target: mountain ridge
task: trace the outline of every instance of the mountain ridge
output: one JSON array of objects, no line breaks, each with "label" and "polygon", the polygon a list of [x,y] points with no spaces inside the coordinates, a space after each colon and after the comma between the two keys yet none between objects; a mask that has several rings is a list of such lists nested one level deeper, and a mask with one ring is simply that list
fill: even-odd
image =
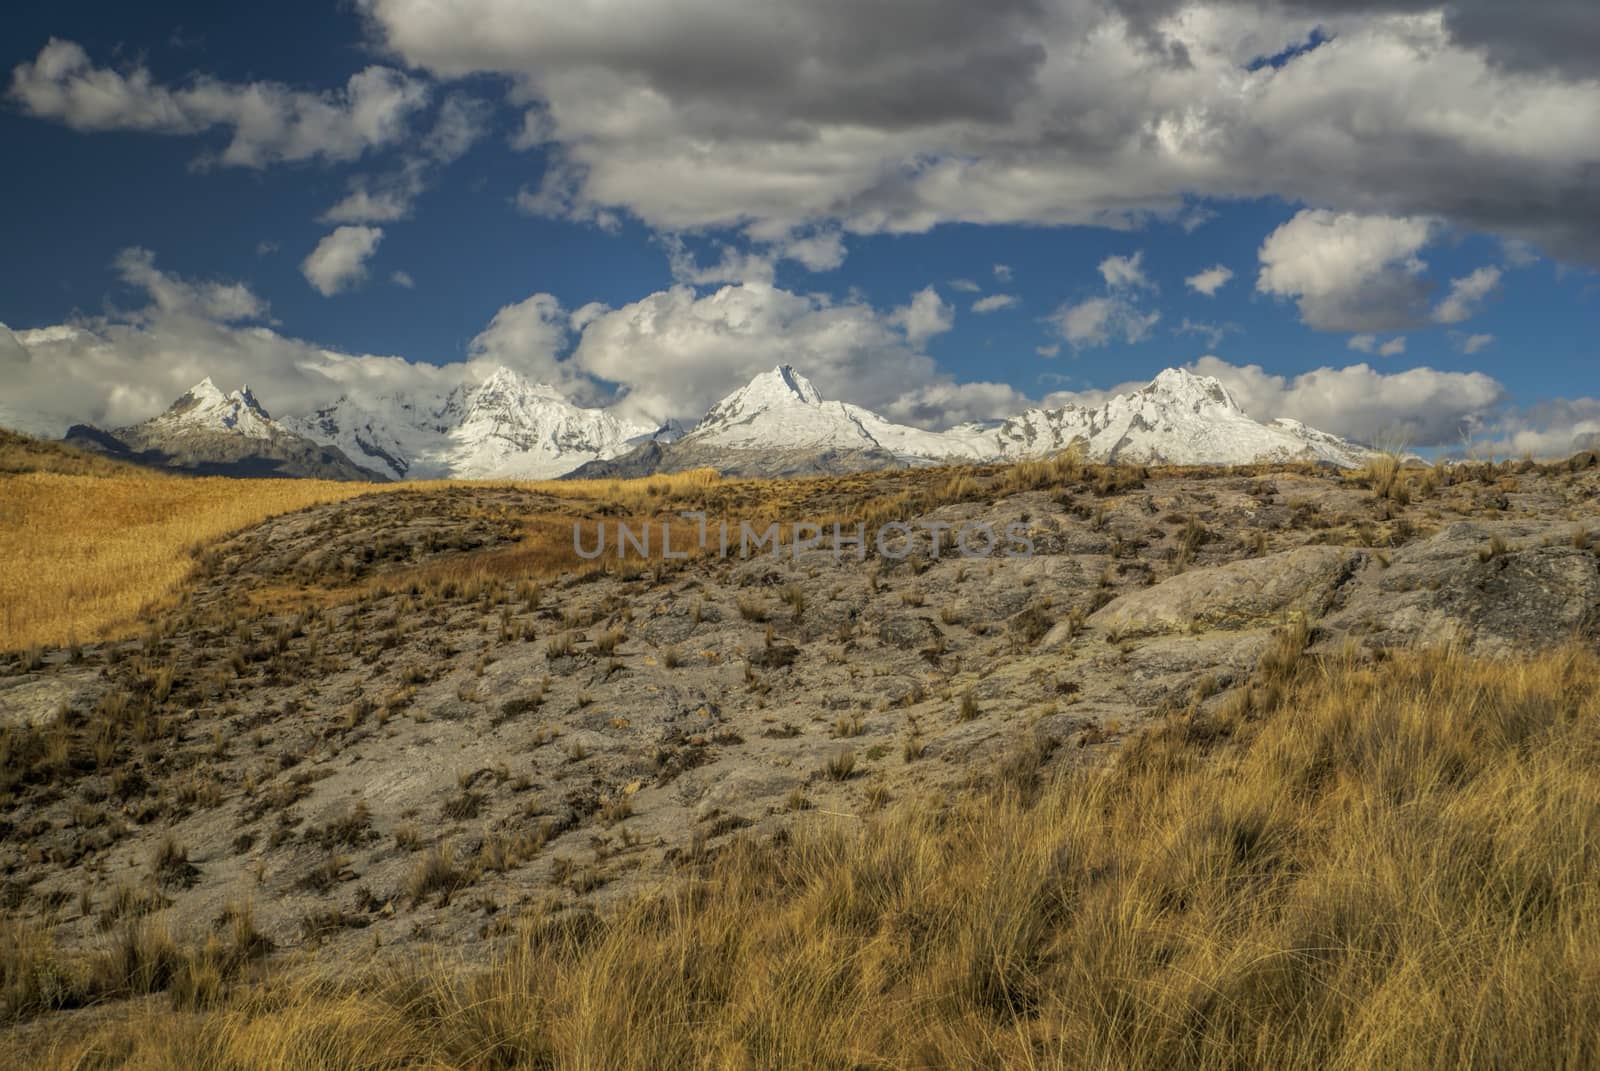
[{"label": "mountain ridge", "polygon": [[241,474],[298,474],[405,480],[440,478],[623,478],[709,467],[732,476],[791,476],[949,463],[996,463],[1046,457],[1076,445],[1089,460],[1181,465],[1306,461],[1356,468],[1370,453],[1365,447],[1285,417],[1261,423],[1247,414],[1219,380],[1178,368],[1167,368],[1145,385],[1094,404],[1031,408],[1010,418],[935,431],[904,425],[854,403],[828,399],[793,365],[779,364],[728,393],[688,429],[675,422],[657,428],[602,408],[583,408],[549,385],[532,382],[508,367],[493,368],[479,379],[434,392],[389,392],[360,402],[347,394],[304,415],[273,418],[247,385],[226,394],[207,376],[155,418],[114,432],[75,425],[67,438],[86,447],[187,471],[263,468]]}]

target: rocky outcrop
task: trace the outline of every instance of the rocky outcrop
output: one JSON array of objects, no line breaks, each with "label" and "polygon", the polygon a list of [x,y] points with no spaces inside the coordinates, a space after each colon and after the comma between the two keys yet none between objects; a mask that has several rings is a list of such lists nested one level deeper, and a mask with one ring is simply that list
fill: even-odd
[{"label": "rocky outcrop", "polygon": [[[1327,611],[1338,589],[1366,559],[1362,552],[1346,548],[1308,546],[1269,556],[1188,571],[1151,587],[1121,596],[1091,616],[1088,623],[1109,633],[1132,638],[1187,631],[1194,628],[1236,630],[1269,624],[1289,613],[1302,612],[1314,617]],[[1063,642],[1071,628],[1059,624],[1045,639],[1046,646]]]},{"label": "rocky outcrop", "polygon": [[1354,588],[1344,607],[1324,623],[1328,632],[1354,634],[1373,646],[1430,646],[1460,642],[1479,654],[1505,654],[1542,649],[1576,636],[1592,636],[1600,625],[1600,561],[1591,549],[1572,545],[1570,529],[1541,524],[1460,522],[1395,553],[1388,565]]}]

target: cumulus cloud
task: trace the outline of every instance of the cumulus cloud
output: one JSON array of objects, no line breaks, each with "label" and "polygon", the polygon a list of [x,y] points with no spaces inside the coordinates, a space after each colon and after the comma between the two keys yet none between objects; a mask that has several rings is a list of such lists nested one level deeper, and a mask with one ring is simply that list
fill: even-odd
[{"label": "cumulus cloud", "polygon": [[1213,297],[1221,287],[1227,284],[1234,276],[1232,270],[1223,265],[1219,264],[1186,278],[1185,283],[1192,290],[1209,297]]},{"label": "cumulus cloud", "polygon": [[1154,284],[1147,277],[1142,267],[1143,255],[1142,249],[1129,256],[1110,256],[1101,262],[1098,269],[1110,289],[1130,289],[1153,288]]},{"label": "cumulus cloud", "polygon": [[1481,455],[1508,457],[1565,458],[1582,450],[1600,448],[1600,398],[1581,398],[1550,401],[1506,412],[1485,427],[1473,445],[1473,450]]},{"label": "cumulus cloud", "polygon": [[236,282],[190,281],[156,268],[154,252],[140,247],[129,247],[115,257],[114,268],[124,282],[144,292],[151,304],[148,309],[136,314],[143,319],[166,314],[185,314],[225,323],[262,319],[267,315],[268,305],[244,284]]},{"label": "cumulus cloud", "polygon": [[[593,304],[573,312],[569,323],[582,334],[568,359],[578,373],[621,386],[619,409],[627,415],[649,421],[696,418],[736,386],[779,363],[792,363],[814,381],[825,397],[844,398],[884,411],[926,386],[951,382],[906,336],[906,308],[885,314],[860,301],[835,302],[820,295],[801,295],[763,284],[729,285],[703,297],[687,286],[676,286],[615,309]],[[972,411],[970,396],[952,416]],[[925,413],[928,397],[912,408]]]},{"label": "cumulus cloud", "polygon": [[417,199],[436,181],[439,170],[463,155],[485,134],[492,109],[486,102],[460,93],[451,93],[441,103],[431,129],[394,170],[376,175],[354,175],[349,181],[350,193],[318,217],[324,223],[385,223],[410,218]]},{"label": "cumulus cloud", "polygon": [[[1563,257],[1600,262],[1600,194],[1592,180],[1600,99],[1592,14],[1583,0],[1552,0],[1528,11],[1472,0],[1285,0],[1252,4],[1169,0],[1004,0],[976,7],[961,0],[840,5],[832,0],[799,0],[781,5],[705,0],[687,6],[642,0],[602,5],[485,1],[361,0],[374,39],[404,60],[449,78],[491,71],[512,79],[514,101],[536,116],[534,137],[550,167],[526,207],[591,220],[624,211],[664,230],[832,220],[856,233],[923,231],[944,222],[1137,226],[1153,218],[1188,221],[1198,199],[1269,196],[1370,216],[1429,217],[1531,243]],[[1252,63],[1301,43],[1320,25],[1325,41],[1272,66]]]},{"label": "cumulus cloud", "polygon": [[1210,355],[1191,365],[1198,374],[1216,376],[1249,414],[1261,421],[1286,416],[1323,430],[1368,442],[1397,438],[1414,447],[1453,445],[1478,432],[1507,394],[1501,384],[1484,373],[1439,371],[1425,367],[1384,374],[1363,363],[1341,368],[1322,367],[1293,377],[1271,374],[1258,365],[1237,366]]},{"label": "cumulus cloud", "polygon": [[1443,324],[1458,324],[1466,321],[1476,314],[1478,305],[1499,286],[1502,276],[1502,270],[1491,265],[1477,269],[1467,276],[1452,280],[1449,294],[1434,308],[1433,317],[1436,322]]},{"label": "cumulus cloud", "polygon": [[221,164],[259,168],[277,162],[314,160],[349,161],[372,149],[395,143],[405,134],[410,117],[428,102],[427,84],[389,67],[370,66],[350,77],[343,89],[320,93],[297,91],[272,81],[237,84],[200,76],[181,88],[161,86],[147,68],[136,65],[122,71],[95,66],[85,50],[75,42],[52,38],[32,61],[22,63],[13,71],[9,97],[27,114],[55,120],[81,131],[130,130],[173,135],[194,135],[220,127],[231,131],[230,141],[214,159]]},{"label": "cumulus cloud", "polygon": [[372,256],[383,236],[382,228],[363,226],[340,226],[323,238],[301,264],[301,272],[314,289],[324,296],[332,296],[357,284],[366,277],[366,261]]},{"label": "cumulus cloud", "polygon": [[1009,265],[997,263],[993,265],[992,272],[996,280],[1002,283],[1008,283],[1012,281],[1014,277],[1013,269]]},{"label": "cumulus cloud", "polygon": [[412,276],[407,272],[403,270],[396,270],[390,275],[391,282],[398,286],[407,289],[413,289],[415,286],[415,282]]},{"label": "cumulus cloud", "polygon": [[281,335],[264,322],[268,307],[241,283],[183,278],[159,269],[148,251],[132,248],[119,256],[115,266],[124,280],[145,294],[145,306],[31,329],[0,330],[0,406],[32,417],[30,431],[59,436],[70,423],[87,422],[110,428],[139,422],[163,410],[186,389],[209,374],[221,385],[250,383],[272,412],[304,412],[343,393],[365,400],[385,392],[451,386],[467,375],[466,365],[439,367],[388,356],[346,354]]},{"label": "cumulus cloud", "polygon": [[967,278],[958,278],[949,281],[948,285],[950,288],[959,292],[972,293],[976,293],[981,292],[981,288],[977,282]]},{"label": "cumulus cloud", "polygon": [[1468,355],[1476,354],[1493,344],[1497,340],[1494,334],[1480,333],[1476,334],[1457,336],[1457,343],[1462,352]]},{"label": "cumulus cloud", "polygon": [[1437,224],[1429,219],[1362,215],[1305,209],[1269,235],[1259,250],[1258,292],[1296,300],[1304,323],[1319,330],[1368,332],[1412,326],[1421,319],[1431,285],[1423,278],[1427,265],[1418,255],[1436,233]]},{"label": "cumulus cloud", "polygon": [[1215,324],[1206,322],[1194,321],[1186,317],[1179,326],[1173,329],[1175,335],[1195,335],[1207,339],[1209,347],[1216,348],[1228,334],[1241,333],[1242,329],[1239,325],[1232,323]]},{"label": "cumulus cloud", "polygon": [[1160,319],[1160,312],[1146,313],[1124,297],[1107,295],[1063,306],[1051,318],[1051,322],[1073,349],[1103,347],[1118,339],[1131,345],[1144,341]]},{"label": "cumulus cloud", "polygon": [[576,365],[564,359],[572,328],[572,320],[557,298],[547,293],[539,293],[499,309],[486,327],[471,340],[468,349],[469,359],[486,371],[502,366],[510,368],[536,382],[549,385],[583,402],[595,402],[600,394],[596,385],[581,373]]},{"label": "cumulus cloud", "polygon": [[991,313],[1014,307],[1019,303],[1020,299],[1014,295],[1006,294],[993,294],[980,299],[973,303],[971,308],[974,313],[982,315]]},{"label": "cumulus cloud", "polygon": [[898,308],[891,314],[890,321],[900,326],[912,346],[919,347],[932,337],[950,331],[954,325],[955,309],[941,297],[933,286],[929,286],[915,293],[909,305]]}]

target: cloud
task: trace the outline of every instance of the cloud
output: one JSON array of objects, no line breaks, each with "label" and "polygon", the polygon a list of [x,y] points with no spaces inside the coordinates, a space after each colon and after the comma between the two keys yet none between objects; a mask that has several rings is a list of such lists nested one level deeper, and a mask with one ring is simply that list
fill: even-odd
[{"label": "cloud", "polygon": [[1377,336],[1372,333],[1362,333],[1351,336],[1346,345],[1350,349],[1370,354],[1376,352],[1378,341]]},{"label": "cloud", "polygon": [[0,329],[0,407],[31,415],[35,432],[58,436],[74,421],[114,428],[144,420],[166,408],[181,393],[208,374],[224,385],[250,383],[273,413],[303,413],[343,393],[368,400],[388,391],[445,388],[462,381],[468,370],[464,364],[440,367],[387,356],[346,354],[281,335],[263,322],[268,307],[241,282],[187,279],[159,270],[147,250],[129,249],[115,261],[121,277],[145,295],[145,306],[26,330]]},{"label": "cloud", "polygon": [[396,270],[390,275],[391,282],[398,286],[407,289],[413,289],[415,286],[415,282],[412,276],[408,272],[401,270]]},{"label": "cloud", "polygon": [[[1185,221],[1208,199],[1272,197],[1370,217],[1433,218],[1532,244],[1559,257],[1600,264],[1600,192],[1592,181],[1600,103],[1595,22],[1585,0],[1551,0],[1528,12],[1473,0],[1284,0],[1254,4],[1167,0],[1008,0],[977,6],[958,0],[840,5],[834,0],[797,0],[781,5],[705,0],[687,6],[635,0],[617,4],[504,3],[499,0],[360,0],[373,40],[405,62],[449,79],[490,72],[510,79],[512,102],[532,114],[543,177],[531,181],[525,208],[590,220],[627,213],[658,229],[741,228],[753,221],[836,224],[849,234],[921,232],[943,223],[1140,226],[1154,219]],[[1321,26],[1323,43],[1288,54]],[[1251,61],[1281,52],[1285,61],[1263,66]]]},{"label": "cloud", "polygon": [[[701,297],[689,286],[674,286],[615,309],[593,304],[573,313],[568,322],[582,333],[569,359],[575,372],[621,386],[619,408],[625,415],[648,421],[694,419],[744,381],[782,362],[801,368],[826,397],[847,399],[883,411],[926,386],[950,381],[910,340],[904,326],[910,306],[885,314],[859,301],[834,302],[820,295],[801,295],[763,284],[730,285]],[[921,298],[925,313],[933,301]]]},{"label": "cloud", "polygon": [[1391,357],[1403,355],[1407,348],[1407,339],[1403,336],[1399,336],[1378,347],[1377,355],[1383,357]]},{"label": "cloud", "polygon": [[386,223],[410,218],[417,199],[436,181],[439,170],[462,156],[484,135],[492,109],[486,102],[458,93],[452,93],[445,98],[438,111],[432,128],[415,149],[407,153],[397,169],[378,175],[354,175],[349,181],[350,193],[318,218],[325,223]]},{"label": "cloud", "polygon": [[1422,277],[1427,265],[1417,255],[1436,233],[1437,223],[1428,219],[1334,213],[1326,210],[1303,210],[1268,236],[1259,251],[1261,268],[1257,283],[1258,292],[1297,300],[1302,321],[1317,330],[1371,332],[1409,327],[1421,320],[1430,286]]},{"label": "cloud", "polygon": [[1192,290],[1209,297],[1213,297],[1221,287],[1227,284],[1234,276],[1232,270],[1223,265],[1219,264],[1186,278],[1185,283]]},{"label": "cloud", "polygon": [[1130,256],[1111,256],[1102,261],[1098,268],[1109,289],[1126,289],[1155,288],[1153,284],[1144,273],[1142,265],[1143,251],[1141,250]]},{"label": "cloud", "polygon": [[1466,277],[1452,280],[1449,294],[1434,308],[1433,317],[1436,322],[1443,324],[1456,324],[1464,322],[1476,314],[1478,304],[1498,287],[1502,277],[1502,270],[1491,265],[1477,269]]},{"label": "cloud", "polygon": [[1209,346],[1213,348],[1217,348],[1228,334],[1242,333],[1242,329],[1239,325],[1232,323],[1215,324],[1190,320],[1186,317],[1179,326],[1173,329],[1175,335],[1187,335],[1192,334],[1206,338]]},{"label": "cloud", "polygon": [[973,303],[971,308],[974,313],[982,315],[1014,307],[1019,304],[1020,299],[1013,295],[1007,294],[993,294],[980,299]]},{"label": "cloud", "polygon": [[180,314],[199,317],[225,323],[264,319],[268,310],[268,304],[242,283],[192,282],[156,268],[154,253],[144,248],[131,247],[121,251],[115,259],[114,266],[120,278],[126,283],[144,292],[152,304],[141,316],[146,318],[163,314]]},{"label": "cloud", "polygon": [[910,304],[896,309],[890,316],[890,321],[903,329],[910,344],[915,347],[921,347],[928,339],[953,329],[955,311],[953,306],[943,300],[934,287],[928,286],[914,294]]},{"label": "cloud", "polygon": [[301,264],[302,273],[313,288],[324,296],[332,296],[362,281],[366,275],[366,263],[375,251],[384,234],[382,228],[363,226],[340,226],[323,238]]},{"label": "cloud", "polygon": [[1258,365],[1236,366],[1210,355],[1190,366],[1199,374],[1216,376],[1249,414],[1259,420],[1289,417],[1325,431],[1368,442],[1398,437],[1412,447],[1460,444],[1464,436],[1475,434],[1507,395],[1501,384],[1483,373],[1439,371],[1425,367],[1384,374],[1364,363],[1340,368],[1324,367],[1292,377],[1268,373]]},{"label": "cloud", "polygon": [[353,179],[350,193],[318,217],[323,223],[385,223],[406,219],[411,213],[414,199],[421,191],[420,185],[393,185],[385,189],[371,189],[365,177]]},{"label": "cloud", "polygon": [[1073,349],[1102,347],[1118,339],[1131,345],[1144,341],[1160,319],[1160,312],[1145,313],[1125,298],[1111,295],[1091,298],[1076,304],[1062,306],[1050,319],[1061,335]]},{"label": "cloud", "polygon": [[1008,283],[1012,281],[1014,276],[1013,270],[1009,265],[996,263],[998,264],[993,265],[992,272],[996,280],[1002,283]]},{"label": "cloud", "polygon": [[1457,336],[1457,343],[1462,352],[1468,355],[1477,354],[1491,345],[1496,341],[1496,336],[1492,334],[1481,333],[1461,336]]},{"label": "cloud", "polygon": [[428,102],[427,84],[389,67],[370,66],[351,76],[342,89],[319,93],[293,90],[276,82],[230,83],[202,76],[175,90],[158,84],[149,70],[140,65],[121,71],[94,66],[85,50],[75,42],[52,38],[33,61],[21,64],[13,70],[10,96],[28,115],[59,121],[79,131],[130,130],[172,135],[196,135],[218,127],[232,131],[229,142],[215,158],[220,164],[258,168],[274,163],[315,160],[350,162],[370,150],[395,143],[405,135],[410,117]]},{"label": "cloud", "polygon": [[586,402],[596,401],[601,391],[581,373],[576,365],[564,359],[573,323],[557,298],[547,293],[540,293],[499,309],[486,327],[472,339],[468,347],[469,359],[486,369],[502,366],[509,367],[536,382],[548,385]]},{"label": "cloud", "polygon": [[1049,359],[1059,356],[1061,348],[1060,343],[1054,344],[1035,346],[1035,352],[1038,356]]},{"label": "cloud", "polygon": [[981,287],[977,283],[970,279],[964,278],[949,280],[948,287],[959,292],[972,293],[976,293],[981,292]]},{"label": "cloud", "polygon": [[1473,445],[1474,451],[1481,455],[1508,457],[1566,458],[1584,449],[1600,449],[1600,399],[1593,398],[1548,401],[1503,413],[1482,430]]}]

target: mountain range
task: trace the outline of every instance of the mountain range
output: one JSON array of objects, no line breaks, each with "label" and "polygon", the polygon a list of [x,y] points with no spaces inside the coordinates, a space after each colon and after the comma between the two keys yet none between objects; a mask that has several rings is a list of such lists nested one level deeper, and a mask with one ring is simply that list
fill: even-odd
[{"label": "mountain range", "polygon": [[1184,465],[1309,460],[1348,468],[1363,463],[1366,448],[1286,418],[1263,423],[1249,417],[1217,379],[1170,368],[1141,388],[1114,396],[1100,405],[1036,408],[1004,421],[931,431],[894,423],[869,409],[822,397],[810,381],[789,365],[779,365],[720,400],[691,428],[646,426],[605,409],[578,407],[555,390],[500,367],[481,381],[430,395],[391,393],[362,404],[343,396],[307,414],[272,418],[247,387],[226,395],[207,378],[158,417],[111,433],[80,424],[67,433],[69,441],[166,468],[240,475],[292,475],[339,479],[509,478],[622,478],[708,467],[736,476],[788,476],[955,462],[987,463],[1049,456],[1075,444],[1092,460]]}]

